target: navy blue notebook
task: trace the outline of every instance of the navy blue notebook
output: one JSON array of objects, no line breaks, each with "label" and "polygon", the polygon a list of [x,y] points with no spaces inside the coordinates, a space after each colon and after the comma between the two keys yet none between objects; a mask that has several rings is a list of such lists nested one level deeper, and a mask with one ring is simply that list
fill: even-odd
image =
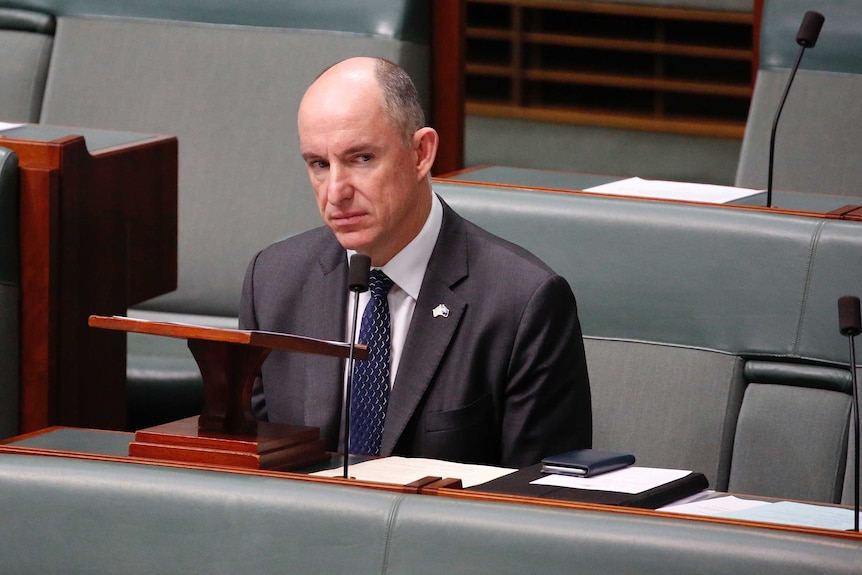
[{"label": "navy blue notebook", "polygon": [[597,449],[579,449],[548,457],[542,460],[542,472],[555,474],[572,475],[583,477],[591,477],[630,466],[635,462],[635,456],[632,454],[615,452]]}]

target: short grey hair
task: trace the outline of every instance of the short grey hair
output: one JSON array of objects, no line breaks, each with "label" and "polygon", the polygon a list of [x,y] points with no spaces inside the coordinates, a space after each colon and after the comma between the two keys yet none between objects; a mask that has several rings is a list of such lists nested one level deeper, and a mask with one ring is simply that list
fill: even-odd
[{"label": "short grey hair", "polygon": [[382,92],[382,106],[385,114],[401,132],[404,145],[411,146],[414,133],[425,126],[425,116],[416,87],[409,75],[402,67],[388,60],[381,58],[376,58],[375,74]]}]

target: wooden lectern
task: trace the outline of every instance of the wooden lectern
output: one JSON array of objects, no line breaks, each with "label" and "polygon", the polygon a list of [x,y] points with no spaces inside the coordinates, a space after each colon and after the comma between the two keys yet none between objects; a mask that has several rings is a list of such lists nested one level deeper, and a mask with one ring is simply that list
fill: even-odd
[{"label": "wooden lectern", "polygon": [[[188,339],[189,347],[201,371],[204,388],[204,402],[202,414],[197,420],[190,418],[138,431],[129,447],[129,456],[235,467],[288,470],[318,462],[329,458],[318,428],[256,421],[251,409],[252,387],[264,361],[273,349],[348,358],[350,350],[349,344],[322,340],[293,335],[258,331],[225,329],[116,317],[90,316],[89,325],[93,327]],[[362,360],[368,357],[367,348],[362,344],[354,347],[354,358]]]},{"label": "wooden lectern", "polygon": [[20,172],[21,349],[20,432],[25,433],[56,425],[122,430],[126,428],[126,336],[87,328],[89,314],[124,314],[131,305],[177,289],[177,181],[178,145],[175,137],[38,125],[25,125],[0,132],[0,146],[14,150],[18,156]]}]

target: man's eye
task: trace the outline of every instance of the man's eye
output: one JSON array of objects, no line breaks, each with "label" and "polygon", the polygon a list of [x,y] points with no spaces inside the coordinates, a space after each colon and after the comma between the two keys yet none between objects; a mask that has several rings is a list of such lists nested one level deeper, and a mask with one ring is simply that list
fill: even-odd
[{"label": "man's eye", "polygon": [[362,162],[362,163],[371,161],[372,157],[372,155],[368,154],[365,154],[357,156],[357,161]]},{"label": "man's eye", "polygon": [[309,163],[310,167],[314,169],[323,169],[327,168],[329,164],[326,162],[321,160],[317,160]]}]

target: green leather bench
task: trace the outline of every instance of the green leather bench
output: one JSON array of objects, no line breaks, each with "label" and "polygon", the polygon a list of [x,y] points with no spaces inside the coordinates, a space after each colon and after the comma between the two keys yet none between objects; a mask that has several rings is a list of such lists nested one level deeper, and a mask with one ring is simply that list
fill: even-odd
[{"label": "green leather bench", "polygon": [[[836,297],[859,290],[862,251],[858,224],[727,208],[534,192],[436,182],[435,189],[467,217],[539,254],[570,281],[579,299],[593,387],[596,446],[634,451],[642,464],[704,471],[715,488],[826,501],[848,500],[846,473],[849,390],[845,341],[837,334]],[[427,4],[417,1],[352,3],[333,8],[305,2],[264,1],[250,6],[238,0],[122,3],[101,0],[0,1],[0,6],[47,12],[57,18],[51,65],[41,112],[41,122],[177,135],[180,141],[180,289],[132,311],[149,317],[234,326],[243,272],[252,253],[278,238],[318,225],[319,220],[296,148],[295,109],[304,87],[326,63],[356,53],[384,55],[404,63],[427,92]],[[182,341],[130,337],[129,388],[132,428],[195,413],[200,395],[197,369]],[[808,434],[809,422],[793,414],[802,412],[818,423]]]},{"label": "green leather bench", "polygon": [[20,336],[19,319],[20,285],[18,224],[19,216],[18,165],[16,153],[0,146],[0,439],[16,435],[18,431],[19,361],[18,357]]},{"label": "green leather bench", "polygon": [[3,574],[51,573],[196,575],[303,573],[373,575],[415,575],[449,573],[520,575],[524,573],[561,574],[673,575],[695,573],[700,575],[857,574],[862,556],[861,542],[824,536],[731,525],[711,524],[674,518],[450,499],[426,495],[412,495],[275,478],[154,466],[23,455],[2,454],[0,458],[0,567]]},{"label": "green leather bench", "polygon": [[734,207],[661,202],[582,194],[551,193],[519,188],[437,181],[434,189],[459,212],[482,226],[531,250],[568,279],[578,300],[592,389],[595,447],[634,452],[643,465],[699,470],[720,490],[838,503],[844,486],[851,394],[848,343],[838,332],[837,298],[862,291],[862,224]]}]

